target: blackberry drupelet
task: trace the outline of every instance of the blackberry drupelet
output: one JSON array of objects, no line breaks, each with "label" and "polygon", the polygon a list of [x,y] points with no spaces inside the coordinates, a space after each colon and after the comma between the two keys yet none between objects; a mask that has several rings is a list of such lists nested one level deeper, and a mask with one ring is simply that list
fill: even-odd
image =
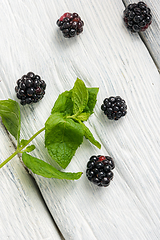
[{"label": "blackberry drupelet", "polygon": [[91,156],[87,164],[86,177],[87,175],[88,180],[97,185],[100,186],[106,187],[109,186],[110,182],[113,178],[113,174],[112,170],[116,167],[115,166],[114,162],[112,158],[108,156],[103,156],[100,155],[96,156]]},{"label": "blackberry drupelet", "polygon": [[70,38],[80,34],[83,30],[84,23],[81,19],[79,15],[77,13],[73,13],[73,14],[68,12],[66,13],[65,13],[57,20],[57,24],[58,26],[62,32],[64,37],[66,38]]},{"label": "blackberry drupelet", "polygon": [[151,23],[152,19],[151,11],[144,2],[137,2],[139,3],[129,4],[124,11],[123,16],[124,21],[128,29],[132,32],[136,32],[145,31]]},{"label": "blackberry drupelet", "polygon": [[127,111],[127,106],[125,102],[125,100],[124,100],[119,96],[115,96],[117,97],[113,97],[105,98],[102,105],[101,104],[101,109],[108,118],[108,119],[113,120],[117,120],[126,115]]},{"label": "blackberry drupelet", "polygon": [[25,75],[23,75],[21,79],[17,80],[17,84],[15,88],[15,91],[18,99],[20,99],[20,104],[23,105],[29,104],[31,103],[35,103],[42,99],[44,97],[45,93],[46,84],[44,80],[41,80],[40,76],[39,75],[35,75],[33,72],[29,72]]}]

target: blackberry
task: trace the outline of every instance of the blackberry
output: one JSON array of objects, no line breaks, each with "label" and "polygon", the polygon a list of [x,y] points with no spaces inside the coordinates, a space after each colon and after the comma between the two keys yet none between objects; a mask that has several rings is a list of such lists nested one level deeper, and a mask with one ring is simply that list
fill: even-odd
[{"label": "blackberry", "polygon": [[113,178],[113,173],[112,171],[115,167],[114,162],[112,158],[108,156],[103,156],[99,155],[97,156],[91,156],[87,164],[86,177],[87,175],[88,180],[97,185],[100,186],[106,187],[109,186],[110,182]]},{"label": "blackberry", "polygon": [[137,2],[139,3],[129,4],[124,11],[123,16],[124,21],[128,29],[132,32],[136,32],[145,31],[151,23],[152,19],[151,11],[144,2]]},{"label": "blackberry", "polygon": [[44,80],[41,80],[40,76],[39,75],[35,75],[33,72],[29,72],[25,75],[23,75],[21,79],[17,80],[17,84],[15,88],[15,91],[18,99],[20,99],[20,104],[23,105],[34,103],[38,102],[40,100],[44,97],[45,93],[46,84]]},{"label": "blackberry", "polygon": [[119,96],[117,96],[115,97],[112,96],[108,98],[105,98],[102,105],[101,106],[101,110],[105,112],[103,113],[109,118],[107,119],[113,120],[117,120],[126,115],[127,111],[127,106],[125,102],[125,100],[124,100]]},{"label": "blackberry", "polygon": [[76,13],[72,13],[66,12],[68,13],[64,13],[57,21],[57,24],[60,29],[62,32],[64,37],[66,38],[70,38],[80,34],[83,30],[84,23],[81,19],[79,15]]}]

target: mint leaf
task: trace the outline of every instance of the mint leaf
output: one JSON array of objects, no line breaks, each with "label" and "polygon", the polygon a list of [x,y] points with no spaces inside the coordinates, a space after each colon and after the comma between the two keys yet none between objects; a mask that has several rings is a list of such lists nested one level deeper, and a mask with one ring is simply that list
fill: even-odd
[{"label": "mint leaf", "polygon": [[88,96],[88,101],[87,105],[83,111],[84,112],[90,113],[90,116],[93,112],[93,110],[95,106],[97,100],[97,96],[99,89],[100,88],[87,88],[88,90],[89,98]]},{"label": "mint leaf", "polygon": [[[55,103],[53,108],[52,109],[51,114],[58,112],[63,113],[64,116],[69,116],[73,115],[73,104],[75,108],[74,101],[74,96],[77,96],[79,93],[80,88],[76,87],[80,85],[82,85],[84,87],[85,91],[88,90],[88,100],[87,104],[84,109],[82,113],[81,114],[81,109],[80,112],[75,113],[77,118],[81,121],[86,121],[93,112],[97,99],[96,100],[97,96],[99,89],[100,88],[86,88],[84,84],[85,83],[81,84],[83,81],[79,79],[76,82],[78,83],[74,85],[74,88],[69,91],[66,91],[59,95],[59,96]],[[86,104],[85,102],[84,106]],[[77,94],[76,92],[77,90]]]},{"label": "mint leaf", "polygon": [[86,106],[88,102],[88,91],[84,83],[81,79],[77,78],[77,79],[72,90],[72,94],[73,108],[73,112],[76,116],[77,115],[83,111]]},{"label": "mint leaf", "polygon": [[32,152],[35,148],[35,146],[33,145],[29,145],[31,146],[26,147],[24,151],[23,149],[23,152]]},{"label": "mint leaf", "polygon": [[90,116],[93,112],[93,110],[95,106],[97,100],[97,96],[99,89],[100,88],[87,88],[88,90],[89,98],[88,96],[88,101],[87,105],[83,111],[83,112],[76,116],[77,119],[83,122],[83,121],[87,121]]},{"label": "mint leaf", "polygon": [[[21,151],[21,153],[26,152],[30,152],[34,150],[35,148],[35,146],[33,145],[29,145],[31,146],[26,147],[25,150]],[[20,142],[20,146],[24,148],[26,146],[28,145],[28,140],[26,140],[22,139]]]},{"label": "mint leaf", "polygon": [[0,115],[2,119],[2,121],[7,130],[13,135],[18,142],[19,143],[20,132],[21,124],[20,108],[18,103],[16,101],[9,99],[7,100],[0,100]]},{"label": "mint leaf", "polygon": [[100,149],[101,148],[101,144],[96,140],[95,139],[93,136],[93,135],[90,131],[85,125],[86,124],[82,123],[81,124],[83,127],[84,131],[84,135],[86,139],[87,139],[94,145]]},{"label": "mint leaf", "polygon": [[84,130],[82,125],[69,118],[64,118],[62,113],[55,113],[50,115],[45,124],[45,146],[47,149],[50,155],[62,168],[66,168],[70,162],[80,144],[82,143],[84,134]]},{"label": "mint leaf", "polygon": [[73,173],[67,172],[62,172],[58,170],[52,166],[45,162],[26,153],[23,153],[22,155],[22,159],[24,163],[28,168],[32,170],[32,172],[38,175],[40,175],[46,178],[52,178],[63,179],[72,180],[76,180],[80,178],[82,174],[82,172]]},{"label": "mint leaf", "polygon": [[61,94],[60,94],[55,103],[53,107],[51,112],[52,114],[56,112],[59,112],[64,114],[64,116],[67,115],[72,115],[73,113],[73,103],[71,98],[72,96],[72,94],[71,89],[70,91],[66,91]]},{"label": "mint leaf", "polygon": [[87,112],[83,112],[76,117],[76,118],[81,121],[86,121],[89,117],[91,115],[88,111],[88,114]]},{"label": "mint leaf", "polygon": [[28,140],[26,140],[22,139],[20,142],[20,146],[25,146],[27,144]]}]

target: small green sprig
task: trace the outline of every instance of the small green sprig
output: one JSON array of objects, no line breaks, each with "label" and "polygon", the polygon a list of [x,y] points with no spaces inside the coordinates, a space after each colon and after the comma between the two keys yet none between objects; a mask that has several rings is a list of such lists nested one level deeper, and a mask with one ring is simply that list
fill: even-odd
[{"label": "small green sprig", "polygon": [[22,139],[20,142],[21,117],[19,104],[15,101],[10,99],[6,100],[0,100],[0,114],[3,123],[7,130],[14,136],[17,141],[17,148],[15,152],[3,162],[0,165],[0,169],[7,163],[15,156],[19,153],[22,153],[22,159],[25,165],[34,173],[42,176],[48,178],[53,178],[73,180],[81,178],[82,172],[72,173],[63,172],[58,170],[51,165],[42,160],[39,159],[32,156],[27,153],[33,151],[36,147],[33,145],[29,145],[32,140],[38,136],[41,132],[45,131],[45,137],[44,142],[50,156],[64,169],[68,166],[77,149],[83,141],[83,137],[87,138],[90,142],[96,146],[96,147],[101,148],[100,142],[96,141],[89,129],[85,126],[84,121],[87,121],[89,117],[92,113],[95,105],[98,92],[99,88],[87,88],[82,80],[81,81],[78,77],[73,87],[70,91],[66,91],[60,94],[53,107],[51,111],[51,114],[45,123],[45,126],[36,133],[28,140]]}]

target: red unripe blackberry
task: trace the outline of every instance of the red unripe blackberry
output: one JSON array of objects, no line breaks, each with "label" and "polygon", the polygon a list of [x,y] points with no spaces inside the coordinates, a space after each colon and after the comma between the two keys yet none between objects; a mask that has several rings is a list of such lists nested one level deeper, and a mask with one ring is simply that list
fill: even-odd
[{"label": "red unripe blackberry", "polygon": [[151,23],[152,19],[151,11],[150,10],[144,2],[137,2],[139,3],[129,4],[124,11],[123,16],[124,21],[128,29],[132,32],[136,32],[145,31]]},{"label": "red unripe blackberry", "polygon": [[68,12],[66,13],[65,13],[57,20],[57,24],[58,26],[62,32],[64,37],[66,38],[70,38],[80,34],[83,30],[84,23],[81,19],[79,15],[77,13],[73,13],[73,14]]},{"label": "red unripe blackberry", "polygon": [[108,119],[113,120],[117,120],[126,115],[127,111],[127,106],[125,102],[125,100],[124,100],[119,96],[115,96],[117,97],[113,97],[105,98],[102,105],[101,104],[101,109],[108,118]]},{"label": "red unripe blackberry", "polygon": [[113,173],[112,171],[115,167],[114,162],[112,158],[108,156],[104,156],[98,155],[100,156],[91,156],[87,164],[86,177],[87,175],[88,180],[95,184],[99,186],[103,186],[105,187],[109,185],[111,180],[113,179]]},{"label": "red unripe blackberry", "polygon": [[17,84],[15,88],[15,91],[18,99],[20,99],[20,104],[23,105],[29,104],[31,103],[35,103],[42,99],[45,94],[46,83],[43,79],[42,81],[39,75],[36,75],[32,72],[30,72],[25,75],[23,75],[21,79],[17,80]]}]

